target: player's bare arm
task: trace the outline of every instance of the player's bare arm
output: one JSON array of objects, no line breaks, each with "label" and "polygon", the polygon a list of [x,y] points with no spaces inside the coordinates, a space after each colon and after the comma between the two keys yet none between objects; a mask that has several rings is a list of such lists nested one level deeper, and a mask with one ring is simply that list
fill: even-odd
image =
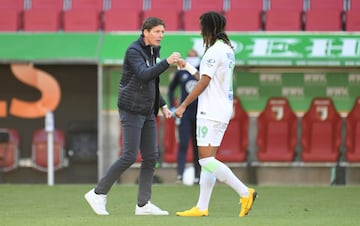
[{"label": "player's bare arm", "polygon": [[194,88],[176,110],[175,113],[176,117],[177,117],[181,118],[187,106],[193,102],[206,88],[210,82],[211,78],[210,76],[204,74],[204,75],[201,76],[201,78]]}]

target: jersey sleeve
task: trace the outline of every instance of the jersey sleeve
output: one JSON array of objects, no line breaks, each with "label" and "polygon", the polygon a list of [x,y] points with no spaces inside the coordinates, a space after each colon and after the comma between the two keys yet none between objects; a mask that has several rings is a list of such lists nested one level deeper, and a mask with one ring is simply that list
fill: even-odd
[{"label": "jersey sleeve", "polygon": [[219,54],[216,54],[216,49],[210,47],[203,57],[201,61],[200,70],[200,76],[201,76],[205,74],[212,78],[215,76],[218,66],[220,59]]}]

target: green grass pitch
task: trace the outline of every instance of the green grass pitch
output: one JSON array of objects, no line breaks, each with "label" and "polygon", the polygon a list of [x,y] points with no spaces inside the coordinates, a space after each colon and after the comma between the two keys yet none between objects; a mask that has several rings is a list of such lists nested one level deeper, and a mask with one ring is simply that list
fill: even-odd
[{"label": "green grass pitch", "polygon": [[134,210],[136,201],[137,185],[125,185],[117,184],[113,186],[108,196],[108,202],[107,206],[110,216],[98,216],[94,214],[82,196],[94,185],[57,185],[50,187],[46,185],[18,185],[6,184],[0,185],[0,226],[25,225],[47,225],[51,226],[60,225],[104,225],[181,226],[211,226],[215,225],[224,226],[242,225],[251,226],[267,225],[272,226],[334,226],[360,225],[360,187],[354,186],[318,186],[314,187],[308,186],[254,186],[260,195],[254,205],[252,210],[248,216],[243,218],[238,217],[239,211],[239,197],[231,188],[223,184],[218,183],[214,189],[210,204],[208,217],[194,218],[175,217],[175,212],[190,208],[196,204],[199,190],[199,186],[167,185],[153,185],[152,202],[169,211],[171,216],[134,216]]}]

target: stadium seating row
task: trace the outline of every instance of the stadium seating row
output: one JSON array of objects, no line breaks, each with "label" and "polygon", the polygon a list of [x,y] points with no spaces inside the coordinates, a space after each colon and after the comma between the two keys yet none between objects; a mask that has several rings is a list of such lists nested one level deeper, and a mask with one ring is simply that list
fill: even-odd
[{"label": "stadium seating row", "polygon": [[[302,162],[336,162],[340,160],[340,156],[342,140],[342,119],[335,107],[331,98],[314,98],[308,110],[301,119],[301,134],[300,142],[302,150],[297,152],[301,155]],[[298,139],[298,121],[297,117],[292,110],[286,98],[270,98],[265,109],[258,118],[258,132],[256,142],[258,146],[257,158],[261,162],[282,161],[287,162],[294,161]],[[346,118],[346,137],[344,142],[346,149],[346,162],[360,162],[360,145],[359,141],[360,135],[360,96],[355,102],[353,108]]]},{"label": "stadium seating row", "polygon": [[[20,139],[19,132],[15,129],[8,128],[4,128],[0,130],[0,169],[5,172],[10,171],[18,167],[19,160],[19,147]],[[33,133],[32,142],[32,155],[31,159],[32,167],[40,171],[47,171],[48,162],[47,157],[47,147],[48,133],[43,129],[38,129]],[[65,154],[65,137],[63,131],[56,129],[53,134],[54,134],[54,171],[64,167],[65,165],[64,152]]]},{"label": "stadium seating row", "polygon": [[200,14],[205,11],[212,10],[221,12],[228,18],[227,31],[360,31],[360,0],[210,0],[134,0],[128,1],[106,0],[0,0],[0,31],[51,32],[63,31],[67,32],[126,31],[139,31],[143,17],[156,16],[162,18],[166,22],[168,31],[199,31],[199,26],[197,22]]},{"label": "stadium seating row", "polygon": [[[68,158],[73,162],[84,162],[82,163],[96,162],[97,158],[98,145],[97,144],[97,131],[91,123],[87,122],[83,122],[71,121],[67,129],[66,136],[64,131],[60,129],[55,129],[53,133],[54,170],[58,170],[68,166]],[[20,159],[20,149],[19,147],[21,139],[18,130],[13,128],[0,128],[0,171],[6,172],[15,169],[19,166],[30,166],[39,171],[46,172],[48,167],[47,157],[48,147],[48,132],[43,129],[43,128],[35,130],[32,135],[31,156],[31,161],[22,161],[27,159]]]},{"label": "stadium seating row", "polygon": [[[301,119],[301,136],[300,141],[302,149],[300,158],[304,162],[337,162],[340,157],[340,145],[344,142],[346,149],[346,161],[350,163],[355,162],[360,162],[360,96],[356,100],[352,109],[346,117],[346,139],[342,142],[342,119],[335,107],[331,98],[314,98],[308,110]],[[296,148],[298,141],[298,118],[292,110],[287,99],[283,97],[276,98],[269,98],[265,110],[257,117],[257,135],[256,142],[258,149],[256,153],[258,162],[293,162],[297,153]],[[225,162],[245,162],[248,156],[249,117],[242,107],[237,97],[234,101],[234,114],[229,124],[218,153],[217,158]],[[2,171],[11,171],[18,166],[20,134],[14,129],[7,129],[0,129],[0,167]],[[168,163],[176,163],[178,144],[176,137],[176,128],[174,119],[165,120],[163,139],[158,139],[159,146],[163,144],[164,150],[162,161]],[[47,171],[47,132],[43,129],[39,129],[34,132],[32,142],[32,165],[36,170]],[[55,129],[54,134],[54,169],[58,170],[65,166],[65,138],[63,130]],[[81,140],[90,141],[83,135],[74,137],[77,144],[67,145],[81,153]],[[187,162],[191,162],[194,156],[190,142],[187,153]],[[160,134],[159,117],[157,118],[158,130]],[[121,134],[118,143],[122,146]],[[141,162],[141,156],[139,155],[137,161]],[[68,142],[72,142],[69,138]]]}]

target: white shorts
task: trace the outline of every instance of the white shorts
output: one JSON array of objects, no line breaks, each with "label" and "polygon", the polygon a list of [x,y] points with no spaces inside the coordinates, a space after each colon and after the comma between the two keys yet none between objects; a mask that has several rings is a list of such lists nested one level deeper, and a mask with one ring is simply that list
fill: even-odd
[{"label": "white shorts", "polygon": [[216,121],[201,118],[197,118],[197,128],[196,132],[197,138],[197,145],[200,146],[212,146],[217,147],[215,146],[220,146],[222,140],[227,127],[227,123]]}]

